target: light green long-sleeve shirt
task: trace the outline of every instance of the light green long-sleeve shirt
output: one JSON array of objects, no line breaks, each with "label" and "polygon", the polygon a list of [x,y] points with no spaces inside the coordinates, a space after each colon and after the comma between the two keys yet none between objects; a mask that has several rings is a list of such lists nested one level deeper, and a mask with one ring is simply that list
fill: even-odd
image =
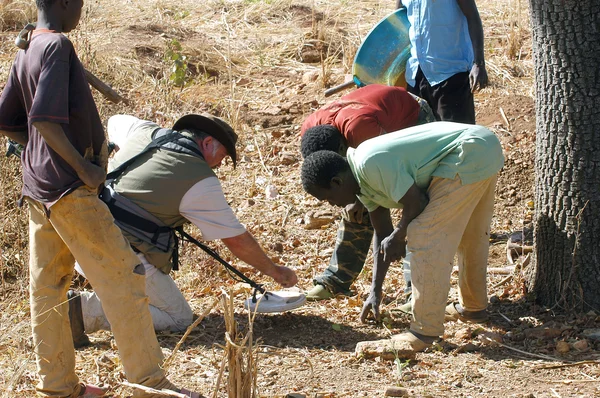
[{"label": "light green long-sleeve shirt", "polygon": [[413,184],[426,191],[433,177],[454,179],[458,175],[463,184],[471,184],[492,177],[503,167],[504,161],[501,144],[493,132],[482,126],[449,122],[434,122],[383,135],[363,142],[356,149],[348,148],[347,157],[353,174],[361,188],[359,199],[370,212],[378,207],[391,208],[401,208],[399,201]]}]

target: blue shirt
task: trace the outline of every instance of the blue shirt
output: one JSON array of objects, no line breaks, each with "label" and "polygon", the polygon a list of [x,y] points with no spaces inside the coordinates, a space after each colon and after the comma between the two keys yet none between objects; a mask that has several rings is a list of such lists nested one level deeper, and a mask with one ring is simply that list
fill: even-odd
[{"label": "blue shirt", "polygon": [[431,86],[438,85],[457,73],[469,71],[472,66],[474,58],[472,44],[469,34],[467,20],[459,6],[457,0],[402,0],[402,4],[407,8],[407,16],[410,24],[409,35],[411,43],[411,56],[407,62],[406,71],[406,82],[414,88],[416,75],[419,65]]}]

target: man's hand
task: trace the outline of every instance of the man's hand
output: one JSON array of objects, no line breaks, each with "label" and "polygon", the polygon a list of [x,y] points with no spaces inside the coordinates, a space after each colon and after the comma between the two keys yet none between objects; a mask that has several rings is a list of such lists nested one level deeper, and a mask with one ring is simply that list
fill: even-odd
[{"label": "man's hand", "polygon": [[480,65],[474,64],[471,69],[469,76],[470,86],[472,92],[485,88],[488,84],[488,77],[485,65]]},{"label": "man's hand", "polygon": [[372,316],[377,323],[380,319],[380,313],[379,308],[381,300],[381,292],[376,292],[372,290],[365,302],[364,302],[362,310],[360,315],[360,319],[362,323],[366,323],[368,319]]},{"label": "man's hand", "polygon": [[364,205],[357,199],[356,202],[345,207],[344,211],[347,215],[348,220],[355,223],[361,224],[363,219],[364,209]]},{"label": "man's hand", "polygon": [[95,189],[99,187],[105,181],[106,177],[106,173],[104,169],[88,161],[84,160],[81,163],[80,167],[77,171],[78,176],[86,186]]},{"label": "man's hand", "polygon": [[295,272],[289,268],[282,266],[276,266],[275,271],[271,277],[284,288],[288,288],[296,285],[297,281],[297,277]]},{"label": "man's hand", "polygon": [[395,261],[400,259],[406,255],[406,234],[401,232],[397,227],[390,235],[383,239],[381,243],[380,250],[383,254],[383,258],[384,262],[390,262]]}]

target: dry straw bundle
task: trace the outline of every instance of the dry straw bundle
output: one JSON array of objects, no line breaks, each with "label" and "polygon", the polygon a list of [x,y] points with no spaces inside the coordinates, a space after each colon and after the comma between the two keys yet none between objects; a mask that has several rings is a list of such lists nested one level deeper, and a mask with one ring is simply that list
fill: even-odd
[{"label": "dry straw bundle", "polygon": [[258,396],[257,387],[257,382],[258,342],[253,339],[253,323],[255,314],[249,313],[249,323],[246,331],[241,331],[235,317],[233,296],[223,292],[222,299],[224,319],[226,327],[224,353],[216,388],[213,397],[216,398],[224,372],[226,364],[228,369],[227,390],[229,398],[254,398]]}]

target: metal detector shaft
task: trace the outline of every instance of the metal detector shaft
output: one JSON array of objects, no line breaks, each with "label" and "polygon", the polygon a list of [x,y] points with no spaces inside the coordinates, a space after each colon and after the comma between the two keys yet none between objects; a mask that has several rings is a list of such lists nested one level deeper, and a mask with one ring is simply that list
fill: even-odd
[{"label": "metal detector shaft", "polygon": [[178,229],[178,231],[182,236],[183,238],[199,247],[216,260],[244,281],[244,282],[249,284],[250,286],[263,294],[266,294],[266,290],[259,284],[255,282],[246,276],[222,258],[213,250],[192,237],[181,229]]}]

